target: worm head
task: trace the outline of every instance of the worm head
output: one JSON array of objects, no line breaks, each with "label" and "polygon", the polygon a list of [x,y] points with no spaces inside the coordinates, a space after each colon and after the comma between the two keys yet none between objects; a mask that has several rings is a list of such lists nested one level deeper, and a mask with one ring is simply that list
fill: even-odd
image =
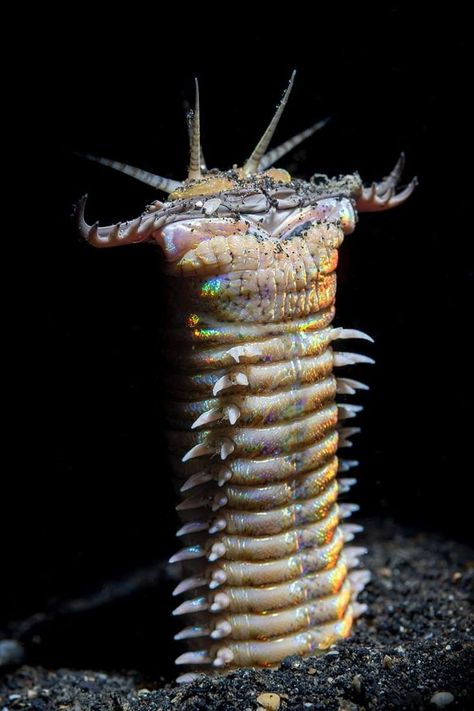
[{"label": "worm head", "polygon": [[[398,193],[397,188],[404,165],[403,153],[394,168],[382,181],[365,186],[357,173],[335,178],[316,174],[308,181],[293,179],[287,171],[272,165],[283,156],[324,126],[327,120],[320,121],[273,149],[267,150],[291,92],[295,72],[266,130],[249,157],[241,167],[235,166],[229,171],[208,170],[201,149],[199,90],[197,82],[195,106],[189,117],[190,155],[187,178],[181,182],[150,173],[116,161],[89,155],[85,157],[124,173],[168,194],[166,202],[155,201],[136,219],[104,227],[87,224],[84,217],[85,197],[80,201],[77,211],[80,232],[86,240],[96,247],[107,247],[150,241],[157,243],[163,249],[167,261],[176,262],[199,235],[201,240],[214,235],[217,229],[228,230],[232,220],[238,234],[245,234],[250,222],[252,230],[258,227],[273,236],[290,220],[325,219],[329,213],[334,220],[340,220],[345,233],[352,231],[355,220],[354,210],[359,212],[385,210],[400,205],[410,196],[416,185],[416,178]],[[333,202],[329,208],[327,200],[339,202],[339,211]],[[237,226],[235,222],[243,219],[244,224]]]}]

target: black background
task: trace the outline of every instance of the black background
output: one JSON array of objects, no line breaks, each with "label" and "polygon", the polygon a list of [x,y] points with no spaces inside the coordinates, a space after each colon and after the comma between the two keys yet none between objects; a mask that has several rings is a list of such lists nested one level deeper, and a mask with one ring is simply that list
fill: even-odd
[{"label": "black background", "polygon": [[[244,5],[173,7],[101,14],[69,6],[67,15],[28,17],[32,37],[22,39],[29,58],[26,75],[14,80],[19,117],[16,130],[6,135],[6,147],[25,156],[15,161],[21,175],[14,179],[14,255],[7,260],[4,281],[14,283],[5,304],[20,336],[12,336],[17,367],[5,379],[15,392],[8,419],[12,424],[10,465],[5,469],[3,502],[4,622],[19,620],[70,597],[88,596],[106,581],[161,560],[174,549],[174,507],[161,435],[159,327],[163,323],[158,256],[150,246],[97,251],[80,241],[69,214],[82,193],[89,192],[87,219],[105,224],[134,217],[156,196],[152,189],[75,156],[79,151],[115,158],[176,179],[183,179],[188,159],[183,103],[193,99],[193,76],[200,79],[203,145],[209,166],[227,168],[246,159],[265,127],[294,67],[298,73],[291,99],[279,127],[275,145],[328,114],[332,123],[280,164],[300,176],[359,172],[368,182],[387,174],[402,149],[407,153],[406,180],[417,174],[420,184],[411,200],[396,211],[362,216],[355,233],[347,238],[341,251],[337,324],[369,331],[377,342],[361,346],[378,363],[351,369],[349,375],[370,382],[371,392],[353,400],[366,406],[353,453],[361,460],[360,482],[353,495],[365,516],[376,515],[463,539],[471,529],[471,337],[472,240],[468,118],[465,103],[468,92],[463,22],[454,4],[444,14],[431,10],[422,16],[395,2],[376,7],[323,9],[295,4],[263,11]],[[168,656],[169,585],[162,584],[158,593],[150,589],[127,602],[41,630],[27,644],[32,659],[56,665],[157,668]]]}]

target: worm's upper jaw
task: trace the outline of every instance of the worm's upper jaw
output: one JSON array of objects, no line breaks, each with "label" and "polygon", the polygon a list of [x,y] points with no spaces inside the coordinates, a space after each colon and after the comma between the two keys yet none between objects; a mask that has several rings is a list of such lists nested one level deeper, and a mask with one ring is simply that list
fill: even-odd
[{"label": "worm's upper jaw", "polygon": [[389,175],[385,177],[378,183],[374,182],[368,187],[363,187],[360,193],[356,198],[356,207],[359,212],[378,212],[396,207],[404,202],[413,192],[418,183],[416,176],[404,189],[397,193],[396,189],[402,173],[405,161],[405,156],[402,152],[395,166]]},{"label": "worm's upper jaw", "polygon": [[147,214],[140,217],[134,220],[104,227],[100,227],[98,222],[90,225],[86,222],[84,216],[87,199],[87,194],[81,198],[76,207],[75,214],[80,234],[91,245],[97,247],[110,247],[130,244],[149,240],[149,231],[150,223],[154,222],[154,217]]}]

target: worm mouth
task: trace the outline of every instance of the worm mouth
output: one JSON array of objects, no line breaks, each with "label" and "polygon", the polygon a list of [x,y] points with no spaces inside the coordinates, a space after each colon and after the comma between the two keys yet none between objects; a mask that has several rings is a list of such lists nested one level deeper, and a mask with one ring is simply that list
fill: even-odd
[{"label": "worm mouth", "polygon": [[332,178],[324,175],[316,174],[308,181],[291,178],[287,172],[274,170],[248,176],[243,176],[240,170],[226,171],[211,171],[208,178],[198,182],[193,181],[187,186],[174,192],[162,207],[168,218],[177,213],[185,219],[189,216],[217,214],[228,215],[244,213],[259,214],[308,206],[327,198],[347,198],[355,200],[362,194],[362,183],[358,173]]},{"label": "worm mouth", "polygon": [[[341,229],[344,235],[352,232],[355,226],[356,217],[351,201],[346,198],[328,198],[320,200],[313,206],[279,209],[272,207],[262,213],[241,212],[234,217],[206,215],[198,217],[192,217],[167,224],[152,233],[152,238],[161,248],[168,263],[177,263],[190,251],[194,252],[202,243],[217,239],[222,248],[223,243],[228,241],[229,253],[244,255],[250,244],[249,239],[253,238],[258,243],[267,245],[269,251],[278,250],[282,251],[284,244],[287,248],[295,238],[310,238],[314,231],[323,223]],[[208,201],[216,208],[220,200],[215,198]],[[243,240],[244,245],[237,241],[239,237]]]},{"label": "worm mouth", "polygon": [[275,175],[266,174],[243,177],[236,171],[211,171],[213,178],[208,181],[215,188],[222,187],[221,192],[202,193],[204,181],[189,184],[197,189],[196,195],[189,196],[186,189],[175,193],[176,198],[166,202],[156,201],[150,204],[138,218],[108,226],[88,225],[84,219],[85,197],[78,206],[77,214],[80,231],[85,239],[97,247],[151,241],[155,232],[171,223],[212,217],[239,219],[242,215],[259,223],[265,221],[277,224],[287,218],[292,210],[315,206],[327,199],[349,199],[355,202],[362,192],[362,183],[358,174],[332,178],[318,175],[309,181],[293,179],[288,182],[275,179]]}]

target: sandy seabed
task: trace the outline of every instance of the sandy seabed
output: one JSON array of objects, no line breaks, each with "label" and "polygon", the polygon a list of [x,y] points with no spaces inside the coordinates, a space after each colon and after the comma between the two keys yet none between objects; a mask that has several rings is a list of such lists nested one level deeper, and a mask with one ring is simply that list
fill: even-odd
[{"label": "sandy seabed", "polygon": [[[289,657],[275,670],[242,670],[220,677],[200,677],[191,684],[178,686],[164,681],[157,670],[157,680],[146,678],[135,672],[117,674],[99,671],[49,670],[39,667],[23,666],[8,669],[0,680],[0,710],[11,711],[18,709],[76,711],[222,711],[233,709],[252,711],[265,708],[268,699],[283,711],[361,711],[365,709],[474,709],[474,616],[472,606],[474,595],[474,551],[465,545],[444,539],[438,535],[409,531],[376,522],[369,522],[363,542],[370,549],[364,563],[372,572],[374,578],[359,599],[369,605],[369,612],[358,623],[353,636],[323,656],[304,659]],[[259,697],[264,692],[271,693],[274,697]]]}]

